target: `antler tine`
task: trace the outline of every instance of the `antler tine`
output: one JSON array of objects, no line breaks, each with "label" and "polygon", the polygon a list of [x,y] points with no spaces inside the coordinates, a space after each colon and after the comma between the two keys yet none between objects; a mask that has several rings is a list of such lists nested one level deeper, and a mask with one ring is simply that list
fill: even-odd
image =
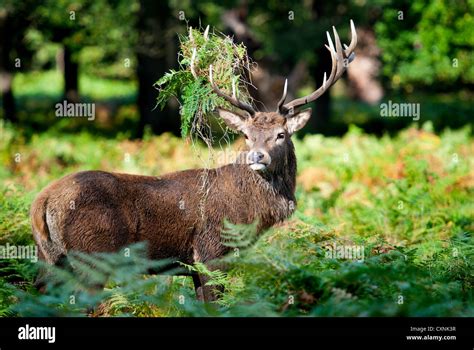
[{"label": "antler tine", "polygon": [[196,73],[194,65],[197,53],[196,48],[193,48],[193,51],[190,64],[190,69],[192,74],[194,78],[197,78],[197,73]]},{"label": "antler tine", "polygon": [[336,74],[334,79],[334,83],[340,78],[345,70],[345,66],[344,68],[345,63],[345,59],[344,55],[345,53],[342,47],[342,45],[338,34],[337,31],[333,25],[333,32],[336,45],[337,63],[337,69]]},{"label": "antler tine", "polygon": [[351,43],[343,49],[340,39],[335,27],[333,27],[333,31],[335,43],[335,47],[328,32],[327,31],[328,45],[324,45],[330,51],[332,62],[332,67],[329,79],[324,79],[323,85],[312,93],[304,97],[296,99],[279,107],[279,112],[287,112],[293,108],[298,107],[313,101],[320,97],[324,92],[340,78],[346,69],[348,64],[353,60],[354,56],[353,52],[357,44],[357,35],[353,21],[350,21],[351,31]]},{"label": "antler tine", "polygon": [[282,112],[282,108],[287,96],[288,79],[285,79],[285,81],[283,93],[281,98],[278,103],[277,112]]},{"label": "antler tine", "polygon": [[351,42],[349,46],[345,48],[345,52],[344,50],[345,56],[346,58],[350,58],[350,57],[354,50],[357,44],[357,35],[354,23],[352,19],[350,20],[351,32]]},{"label": "antler tine", "polygon": [[325,46],[329,51],[331,55],[332,64],[331,71],[330,75],[328,79],[324,79],[323,84],[320,88],[316,90],[311,94],[294,100],[282,106],[280,110],[281,113],[284,114],[290,110],[302,105],[304,105],[315,100],[321,96],[333,83],[336,75],[338,62],[337,55],[332,42],[330,38],[329,33],[327,33],[328,38],[329,46],[325,45]]},{"label": "antler tine", "polygon": [[252,117],[255,113],[255,111],[251,105],[241,101],[236,98],[235,93],[235,82],[233,82],[233,96],[230,96],[225,93],[219,89],[215,83],[214,84],[212,70],[213,70],[212,65],[210,65],[209,70],[209,80],[214,91],[217,95],[225,99],[226,100],[234,106],[242,110],[243,110],[247,111]]}]

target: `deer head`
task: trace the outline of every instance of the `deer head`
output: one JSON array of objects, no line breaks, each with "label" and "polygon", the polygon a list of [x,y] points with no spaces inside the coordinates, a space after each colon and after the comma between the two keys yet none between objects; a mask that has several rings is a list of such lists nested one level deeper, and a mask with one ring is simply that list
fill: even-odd
[{"label": "deer head", "polygon": [[297,110],[302,106],[316,100],[339,79],[355,56],[354,52],[357,42],[357,36],[354,24],[351,19],[350,23],[352,36],[350,45],[343,48],[336,29],[333,27],[335,47],[328,31],[327,36],[329,45],[325,45],[331,54],[332,64],[331,72],[328,79],[325,72],[322,86],[310,94],[287,103],[285,103],[287,92],[287,80],[286,80],[282,97],[278,103],[277,112],[257,112],[251,105],[239,100],[236,96],[234,83],[232,96],[228,95],[218,88],[212,77],[212,66],[210,66],[209,73],[210,82],[214,92],[228,101],[228,102],[242,111],[242,113],[234,112],[224,109],[218,110],[220,116],[230,128],[241,133],[245,136],[248,149],[246,160],[252,170],[259,171],[273,171],[282,159],[286,159],[288,151],[293,149],[290,137],[306,124],[311,115],[311,109]]}]

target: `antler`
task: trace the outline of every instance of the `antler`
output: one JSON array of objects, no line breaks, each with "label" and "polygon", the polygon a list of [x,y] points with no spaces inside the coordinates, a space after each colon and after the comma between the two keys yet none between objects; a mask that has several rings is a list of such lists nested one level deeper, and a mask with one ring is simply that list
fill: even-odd
[{"label": "antler", "polygon": [[324,46],[330,51],[332,62],[332,67],[329,79],[326,80],[326,72],[324,75],[323,85],[318,89],[309,95],[296,99],[284,105],[287,93],[287,81],[285,81],[285,85],[282,97],[278,104],[278,112],[284,115],[295,108],[306,104],[316,100],[318,98],[331,86],[338,80],[347,68],[348,64],[355,58],[354,50],[357,44],[357,35],[353,21],[350,21],[351,31],[351,42],[349,46],[345,45],[345,49],[343,49],[336,29],[333,26],[333,31],[336,47],[335,49],[328,31],[327,36],[329,45]]},{"label": "antler", "polygon": [[236,96],[236,91],[235,82],[233,79],[232,84],[232,96],[230,96],[225,93],[219,89],[215,83],[214,84],[212,70],[213,70],[212,65],[210,65],[209,70],[209,80],[213,89],[216,94],[225,99],[230,103],[236,107],[242,110],[246,111],[252,116],[256,113],[252,106],[249,104],[242,101],[238,100]]},{"label": "antler", "polygon": [[[236,94],[236,89],[234,79],[232,82],[232,91],[233,93],[231,97],[219,89],[215,83],[213,82],[212,65],[210,65],[209,70],[209,80],[213,89],[216,94],[225,99],[230,103],[236,107],[243,110],[247,111],[252,117],[255,113],[255,111],[251,105],[241,101],[237,99]],[[193,48],[193,51],[190,64],[190,69],[193,77],[197,78],[198,76],[195,69],[195,64],[197,53],[196,48]],[[204,37],[207,42],[208,39],[209,25],[205,28]],[[192,29],[190,26],[189,31],[189,36],[192,41]]]}]

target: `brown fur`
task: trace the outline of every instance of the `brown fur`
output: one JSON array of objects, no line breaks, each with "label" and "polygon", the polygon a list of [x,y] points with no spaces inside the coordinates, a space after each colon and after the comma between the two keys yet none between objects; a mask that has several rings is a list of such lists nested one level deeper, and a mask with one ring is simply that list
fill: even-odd
[{"label": "brown fur", "polygon": [[[267,171],[259,172],[251,170],[247,164],[231,164],[215,169],[196,169],[172,173],[159,177],[131,175],[98,171],[89,171],[74,173],[52,183],[40,193],[32,205],[31,212],[32,228],[35,240],[45,260],[56,265],[69,251],[96,252],[113,252],[131,243],[147,241],[150,259],[174,258],[178,261],[190,264],[196,262],[207,263],[224,255],[229,250],[221,241],[220,234],[224,219],[237,223],[249,224],[258,219],[260,232],[285,219],[292,213],[296,204],[294,193],[295,189],[296,159],[292,142],[289,136],[277,146],[265,145],[272,158],[272,167]],[[254,130],[257,139],[265,140],[268,130],[285,127],[285,119],[276,113],[260,114],[247,127]],[[213,299],[212,291],[202,288],[203,299]],[[195,288],[201,288],[207,280],[201,275]]]}]

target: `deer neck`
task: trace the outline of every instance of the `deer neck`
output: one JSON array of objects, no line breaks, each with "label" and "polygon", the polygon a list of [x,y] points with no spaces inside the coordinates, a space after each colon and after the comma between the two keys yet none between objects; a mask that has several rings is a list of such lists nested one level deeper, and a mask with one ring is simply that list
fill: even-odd
[{"label": "deer neck", "polygon": [[250,170],[259,180],[260,184],[262,185],[263,191],[267,191],[273,194],[284,198],[290,201],[294,201],[295,199],[294,195],[295,191],[297,165],[295,152],[293,144],[290,139],[288,146],[286,155],[282,160],[278,162],[273,171],[265,171],[257,173],[254,171]]},{"label": "deer neck", "polygon": [[283,161],[278,164],[273,172],[269,174],[269,180],[274,182],[276,187],[280,189],[282,195],[287,195],[293,198],[295,190],[297,165],[295,152],[293,144],[290,140],[289,142],[286,157],[284,157]]}]

